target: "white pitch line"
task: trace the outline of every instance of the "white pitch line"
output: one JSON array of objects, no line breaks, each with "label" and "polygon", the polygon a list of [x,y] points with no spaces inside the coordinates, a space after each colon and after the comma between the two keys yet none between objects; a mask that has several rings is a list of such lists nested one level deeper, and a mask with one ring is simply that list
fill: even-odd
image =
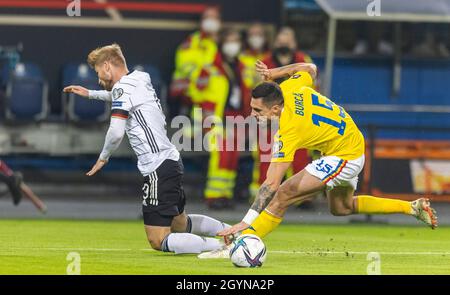
[{"label": "white pitch line", "polygon": [[[374,252],[378,253],[381,255],[450,255],[450,252],[389,252],[367,251],[292,251],[275,250],[267,252],[277,254],[302,255],[323,255],[321,254],[331,255],[350,255],[354,254],[359,255],[365,255],[369,253]],[[41,250],[54,251],[88,251],[111,252],[133,252],[142,251],[146,252],[155,250],[148,248],[144,249],[114,248],[58,248],[54,247],[48,248],[42,248],[36,247],[32,248],[26,247],[15,247],[17,248],[0,249],[0,253],[4,251],[26,250],[37,251]]]},{"label": "white pitch line", "polygon": [[37,247],[33,248],[21,247],[20,248],[16,248],[0,249],[0,253],[3,251],[27,250],[34,251],[44,250],[49,251],[90,251],[109,252],[130,251],[137,251],[134,249],[124,249],[104,248],[47,248],[41,247],[43,248]]},{"label": "white pitch line", "polygon": [[305,255],[326,254],[341,254],[346,255],[347,252],[349,255],[354,254],[361,255],[370,253],[374,252],[379,254],[382,255],[450,255],[450,252],[387,252],[369,251],[365,252],[355,251],[269,251],[269,253],[284,254],[292,254]]}]

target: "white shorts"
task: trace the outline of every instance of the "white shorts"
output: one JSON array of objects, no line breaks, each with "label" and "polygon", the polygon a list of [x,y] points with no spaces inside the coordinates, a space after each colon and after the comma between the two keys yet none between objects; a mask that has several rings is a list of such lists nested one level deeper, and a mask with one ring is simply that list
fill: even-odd
[{"label": "white shorts", "polygon": [[335,156],[325,156],[312,162],[305,167],[306,171],[312,175],[317,177],[327,186],[327,190],[330,190],[338,186],[351,186],[355,191],[357,187],[358,177],[364,166],[365,159],[364,155],[356,159],[347,161]]}]

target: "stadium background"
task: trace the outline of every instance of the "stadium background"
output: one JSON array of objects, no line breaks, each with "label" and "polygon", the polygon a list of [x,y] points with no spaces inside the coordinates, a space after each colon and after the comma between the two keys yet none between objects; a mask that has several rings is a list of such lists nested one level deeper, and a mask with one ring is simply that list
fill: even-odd
[{"label": "stadium background", "polygon": [[[95,161],[102,146],[108,122],[104,104],[86,105],[62,94],[62,87],[76,80],[72,75],[92,48],[113,42],[121,44],[129,65],[140,65],[151,73],[169,118],[177,114],[177,105],[168,95],[176,47],[198,27],[201,12],[210,4],[221,7],[224,26],[245,29],[254,21],[264,23],[272,39],[281,26],[287,25],[295,29],[299,49],[309,54],[320,69],[320,88],[327,89],[326,56],[329,48],[330,12],[312,0],[260,1],[255,0],[225,1],[176,0],[172,1],[95,1],[81,0],[81,17],[67,17],[66,6],[72,1],[8,1],[0,0],[0,53],[2,58],[1,79],[2,84],[0,138],[0,156],[12,169],[22,172],[27,183],[48,206],[47,215],[41,215],[26,198],[17,208],[12,205],[5,186],[1,186],[0,218],[77,219],[120,219],[139,220],[140,189],[141,181],[131,149],[124,142],[104,171],[91,179],[83,176]],[[377,20],[377,16],[352,17],[350,1],[343,1],[342,20],[337,20],[334,60],[330,98],[344,106],[362,129],[367,141],[367,162],[360,181],[360,192],[411,200],[425,194],[436,203],[441,224],[450,224],[450,137],[450,93],[447,88],[450,81],[450,2],[445,0],[427,1],[432,9],[425,11],[418,1],[411,1],[409,15],[397,22]],[[186,188],[189,212],[205,212],[220,219],[239,220],[249,207],[248,190],[253,162],[249,153],[243,153],[240,159],[233,209],[210,212],[202,201],[208,153],[182,153],[186,168]],[[377,217],[373,220],[363,216],[338,218],[329,215],[325,199],[318,198],[311,209],[293,208],[287,215],[287,222],[328,223],[345,223],[359,221],[380,221],[395,224],[417,224],[415,220],[396,216]],[[356,54],[355,48],[362,34],[375,49]],[[376,47],[385,34],[394,51],[388,54],[378,53]],[[381,13],[404,13],[405,5],[391,7],[381,0]],[[21,80],[9,75],[18,70],[23,62],[26,76]],[[368,6],[372,1],[356,1],[359,8]],[[87,83],[93,87],[95,82],[91,79]]]}]

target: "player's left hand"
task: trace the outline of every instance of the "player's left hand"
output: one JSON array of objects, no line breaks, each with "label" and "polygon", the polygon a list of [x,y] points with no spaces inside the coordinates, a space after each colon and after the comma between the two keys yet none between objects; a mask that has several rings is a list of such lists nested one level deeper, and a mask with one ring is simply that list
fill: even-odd
[{"label": "player's left hand", "polygon": [[261,75],[262,80],[265,81],[269,81],[272,79],[272,75],[270,69],[268,69],[267,65],[261,61],[259,60],[258,60],[255,65],[256,67],[256,72]]},{"label": "player's left hand", "polygon": [[107,162],[107,160],[104,160],[98,159],[95,165],[92,167],[90,171],[85,174],[88,176],[92,176],[97,173],[97,172],[103,168],[103,167]]},{"label": "player's left hand", "polygon": [[216,234],[219,236],[223,236],[225,240],[225,241],[228,245],[229,236],[232,235],[233,235],[246,229],[250,226],[246,223],[242,221],[240,223],[236,224],[229,228],[221,231]]}]

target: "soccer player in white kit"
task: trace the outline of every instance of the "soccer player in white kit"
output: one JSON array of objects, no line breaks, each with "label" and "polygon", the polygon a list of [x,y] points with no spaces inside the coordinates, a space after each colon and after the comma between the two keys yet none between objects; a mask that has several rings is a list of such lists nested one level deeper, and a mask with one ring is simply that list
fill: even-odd
[{"label": "soccer player in white kit", "polygon": [[112,106],[110,126],[106,135],[104,147],[96,163],[86,175],[91,176],[98,172],[108,161],[111,155],[119,146],[125,133],[138,159],[137,166],[144,178],[142,207],[146,234],[151,247],[156,250],[179,253],[197,253],[220,249],[223,245],[220,240],[213,238],[205,238],[200,236],[216,237],[216,233],[230,226],[214,219],[203,215],[188,215],[184,212],[185,198],[183,187],[183,166],[179,152],[167,137],[165,117],[162,111],[159,100],[151,83],[151,79],[148,73],[137,71],[130,72],[127,67],[125,59],[119,45],[112,44],[93,50],[88,56],[88,64],[97,72],[100,84],[106,91],[97,91],[89,90],[81,86],[73,85],[64,88],[64,92],[74,93],[81,96],[111,102]]}]

